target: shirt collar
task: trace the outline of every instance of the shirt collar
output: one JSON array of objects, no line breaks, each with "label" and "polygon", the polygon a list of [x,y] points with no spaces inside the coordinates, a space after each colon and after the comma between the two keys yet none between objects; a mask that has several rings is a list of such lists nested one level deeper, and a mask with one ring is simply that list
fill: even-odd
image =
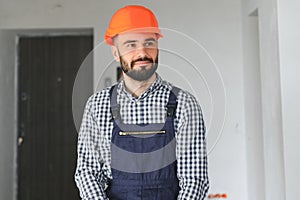
[{"label": "shirt collar", "polygon": [[124,94],[134,101],[143,99],[150,95],[151,94],[160,87],[163,83],[162,79],[156,72],[156,77],[155,81],[151,84],[149,88],[137,98],[135,97],[131,94],[125,89],[125,85],[124,80],[121,80],[118,86],[119,94]]}]

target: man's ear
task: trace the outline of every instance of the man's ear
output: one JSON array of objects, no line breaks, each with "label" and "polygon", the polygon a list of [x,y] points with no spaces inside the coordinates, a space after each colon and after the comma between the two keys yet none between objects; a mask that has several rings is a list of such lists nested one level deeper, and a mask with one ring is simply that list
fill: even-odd
[{"label": "man's ear", "polygon": [[120,62],[120,58],[118,48],[115,46],[111,46],[111,50],[114,58],[117,62]]}]

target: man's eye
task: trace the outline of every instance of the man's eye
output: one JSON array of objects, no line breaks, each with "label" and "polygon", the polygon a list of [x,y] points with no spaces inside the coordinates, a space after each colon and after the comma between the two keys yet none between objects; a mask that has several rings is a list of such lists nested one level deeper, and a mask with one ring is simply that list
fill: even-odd
[{"label": "man's eye", "polygon": [[146,47],[152,47],[156,44],[155,43],[151,41],[152,42],[147,42],[143,45]]},{"label": "man's eye", "polygon": [[136,46],[136,44],[134,43],[129,43],[125,46],[128,48],[135,48]]}]

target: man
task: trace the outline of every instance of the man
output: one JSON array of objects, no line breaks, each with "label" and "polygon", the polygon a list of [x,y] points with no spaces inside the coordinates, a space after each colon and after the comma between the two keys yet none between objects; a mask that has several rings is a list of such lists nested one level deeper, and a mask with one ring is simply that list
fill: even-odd
[{"label": "man", "polygon": [[207,160],[205,138],[205,129],[201,109],[194,96],[182,90],[163,80],[156,72],[158,65],[158,39],[162,37],[156,18],[150,10],[141,6],[127,6],[118,10],[113,16],[105,35],[105,42],[111,46],[113,56],[116,61],[120,62],[123,72],[123,80],[118,83],[91,96],[87,102],[78,138],[78,159],[75,179],[82,199],[161,200],[183,199],[190,200],[204,200],[209,187],[207,172]]}]

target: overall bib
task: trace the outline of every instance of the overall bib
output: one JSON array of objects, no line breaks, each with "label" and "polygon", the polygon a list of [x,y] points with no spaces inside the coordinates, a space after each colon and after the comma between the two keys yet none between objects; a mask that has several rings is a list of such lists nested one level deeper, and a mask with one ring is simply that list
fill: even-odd
[{"label": "overall bib", "polygon": [[141,124],[135,125],[123,123],[120,116],[120,107],[117,103],[117,90],[115,85],[110,91],[111,105],[111,109],[113,117],[113,124],[114,124],[111,142],[112,176],[113,177],[106,191],[107,195],[110,200],[176,200],[179,192],[179,182],[177,176],[176,156],[175,149],[176,144],[174,126],[174,117],[177,103],[176,102],[178,89],[174,88],[170,93],[167,107],[166,120],[164,124]]}]

